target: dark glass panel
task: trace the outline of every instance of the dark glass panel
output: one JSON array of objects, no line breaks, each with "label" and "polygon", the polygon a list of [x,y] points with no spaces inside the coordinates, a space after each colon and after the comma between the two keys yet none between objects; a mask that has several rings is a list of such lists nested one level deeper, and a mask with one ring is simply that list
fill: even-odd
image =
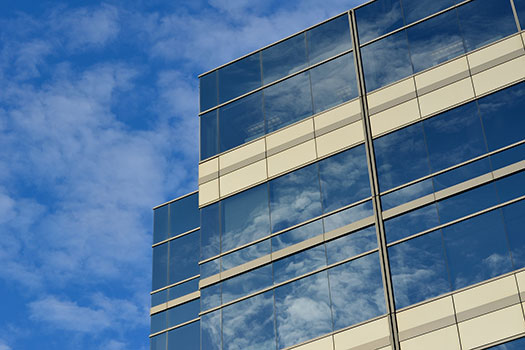
[{"label": "dark glass panel", "polygon": [[514,0],[514,2],[518,16],[520,23],[522,29],[525,29],[525,0]]},{"label": "dark glass panel", "polygon": [[219,109],[219,130],[220,152],[223,152],[261,136],[265,134],[264,125],[264,118],[262,110],[262,92],[260,91],[224,106]]},{"label": "dark glass panel", "polygon": [[222,302],[227,303],[265,288],[271,286],[273,281],[272,274],[272,265],[269,264],[250,271],[223,281],[222,284]]},{"label": "dark glass panel", "polygon": [[200,330],[199,321],[193,323],[180,327],[168,332],[168,350],[178,350],[182,349],[187,350],[200,350]]},{"label": "dark glass panel", "polygon": [[218,154],[218,110],[215,110],[200,116],[200,159],[203,160]]},{"label": "dark glass panel", "polygon": [[261,86],[260,53],[256,53],[237,61],[218,70],[219,92],[219,103],[223,103],[248,92]]},{"label": "dark glass panel", "polygon": [[268,189],[266,183],[227,198],[221,202],[222,251],[224,252],[268,235],[270,232],[270,226],[268,202]]},{"label": "dark glass panel", "polygon": [[168,290],[166,289],[151,295],[151,307],[153,307],[166,302],[168,301]]},{"label": "dark glass panel", "polygon": [[153,241],[154,244],[162,241],[169,238],[169,208],[168,204],[158,208],[154,210],[154,220]]},{"label": "dark glass panel", "polygon": [[308,56],[310,65],[314,64],[334,56],[347,50],[352,49],[352,44],[350,32],[350,28],[348,15],[345,14],[310,30],[306,32],[308,49]]},{"label": "dark glass panel", "polygon": [[199,290],[198,284],[199,280],[199,278],[195,278],[195,279],[188,281],[170,288],[169,289],[169,300],[175,299]]},{"label": "dark glass panel", "polygon": [[320,219],[307,224],[282,233],[277,236],[272,237],[272,251],[276,251],[301,242],[305,240],[319,235],[324,232],[322,219]]},{"label": "dark glass panel", "polygon": [[275,302],[276,324],[278,339],[278,348],[281,349],[322,335],[332,331],[332,320],[330,306],[327,271],[318,273],[279,287],[275,289]]},{"label": "dark glass panel", "polygon": [[355,70],[353,62],[353,54],[349,53],[341,57],[325,63],[310,70],[314,108],[314,113],[318,113],[343,103],[358,96],[357,85],[355,74]]},{"label": "dark glass panel", "polygon": [[222,350],[221,323],[221,310],[218,310],[201,316],[201,350]]},{"label": "dark glass panel", "polygon": [[401,27],[404,26],[402,12],[399,0],[377,0],[366,5],[356,10],[356,16],[359,38],[361,44]]},{"label": "dark glass panel", "polygon": [[445,260],[442,239],[440,231],[435,231],[388,248],[391,273],[395,299],[396,308],[398,309],[439,295],[450,291],[450,287]]},{"label": "dark glass panel", "polygon": [[506,231],[507,232],[515,270],[525,266],[525,199],[518,202],[504,207],[502,208]]},{"label": "dark glass panel", "polygon": [[152,290],[156,290],[161,288],[167,285],[168,279],[168,242],[153,248],[153,257],[152,286]]},{"label": "dark glass panel", "polygon": [[217,87],[217,71],[214,71],[200,78],[199,77],[200,103],[200,112],[204,111],[216,106],[218,98]]},{"label": "dark glass panel", "polygon": [[165,332],[154,337],[150,338],[150,350],[166,350],[166,346],[167,340],[166,342],[167,337]]},{"label": "dark glass panel", "polygon": [[516,32],[517,30],[510,1],[494,0],[474,0],[458,8],[459,19],[467,51],[470,51],[485,45]]},{"label": "dark glass panel", "polygon": [[327,261],[329,265],[376,248],[377,248],[377,239],[375,226],[370,226],[370,227],[359,230],[325,243],[326,247]]},{"label": "dark glass panel", "polygon": [[424,176],[430,174],[429,164],[424,134],[421,122],[417,123],[374,140],[376,161],[380,190],[385,191]]},{"label": "dark glass panel", "polygon": [[312,99],[309,76],[309,72],[307,71],[264,89],[264,104],[266,120],[266,129],[268,133],[276,130],[312,115]]},{"label": "dark glass panel", "polygon": [[341,329],[386,313],[385,300],[383,288],[382,277],[377,253],[374,253],[335,267],[329,270],[330,286],[330,291],[335,330]]},{"label": "dark glass panel", "polygon": [[170,204],[170,233],[172,237],[200,226],[200,215],[198,203],[198,192]]},{"label": "dark glass panel", "polygon": [[222,271],[224,271],[253,260],[263,256],[271,253],[271,246],[270,239],[268,239],[263,241],[236,251],[227,255],[221,257],[221,267]]},{"label": "dark glass panel", "polygon": [[432,193],[434,190],[433,183],[431,178],[424,180],[402,188],[382,196],[381,195],[382,207],[383,210],[387,210],[397,206]]},{"label": "dark glass panel", "polygon": [[210,286],[200,289],[200,298],[201,312],[221,305],[221,283],[217,283]]},{"label": "dark glass panel", "polygon": [[516,198],[525,195],[525,170],[507,177],[497,180],[495,183],[496,188],[500,202],[505,202]]},{"label": "dark glass panel", "polygon": [[361,50],[366,90],[369,92],[413,74],[412,64],[410,58],[406,33],[404,30],[365,46]]},{"label": "dark glass panel", "polygon": [[318,169],[317,164],[312,164],[275,179],[269,182],[272,232],[276,232],[317,216],[321,215],[321,202],[318,175]]},{"label": "dark glass panel", "polygon": [[362,219],[373,215],[373,208],[371,200],[366,202],[338,212],[324,218],[325,233],[352,223]]},{"label": "dark glass panel", "polygon": [[391,219],[387,220],[384,222],[387,241],[389,243],[396,241],[439,225],[438,213],[436,204],[431,204]]},{"label": "dark glass panel", "polygon": [[[487,173],[491,171],[490,163],[488,157],[487,157],[460,167],[435,176],[433,178],[435,191],[438,191],[479,176]],[[468,145],[468,142],[464,143]]]},{"label": "dark glass panel", "polygon": [[407,29],[408,40],[410,48],[412,62],[416,73],[441,63],[458,56],[465,52],[458,24],[457,14],[455,10],[451,10],[442,14],[415,25]]},{"label": "dark glass panel", "polygon": [[329,212],[365,198],[370,197],[371,193],[365,149],[364,145],[360,145],[344,152],[332,156],[319,162],[319,172],[321,184],[323,207],[324,213]]},{"label": "dark glass panel", "polygon": [[525,144],[522,144],[506,150],[498,153],[494,155],[490,156],[491,163],[494,170],[502,168],[508,165],[514,164],[514,163],[525,159]]},{"label": "dark glass panel", "polygon": [[520,338],[500,345],[488,348],[487,350],[521,350],[525,348],[525,336],[524,338]]},{"label": "dark glass panel", "polygon": [[198,230],[169,242],[170,244],[170,256],[169,279],[168,283],[171,284],[181,281],[199,274],[199,239],[200,235]]},{"label": "dark glass panel", "polygon": [[264,84],[267,84],[296,72],[306,67],[307,63],[306,42],[305,35],[304,32],[263,50],[262,52],[263,80]]},{"label": "dark glass panel", "polygon": [[219,273],[220,273],[220,258],[215,258],[217,259],[212,260],[200,265],[200,278],[203,279]]},{"label": "dark glass panel", "polygon": [[167,325],[167,311],[164,311],[151,315],[150,333],[152,334],[163,330],[166,329]]},{"label": "dark glass panel", "polygon": [[172,327],[199,317],[200,307],[200,301],[201,300],[198,299],[182,304],[167,310],[168,312],[168,327]]},{"label": "dark glass panel", "polygon": [[280,283],[299,276],[317,269],[326,266],[326,254],[324,245],[317,246],[273,262],[274,280],[275,284]]},{"label": "dark glass panel", "polygon": [[409,24],[424,18],[447,8],[456,4],[456,0],[442,0],[438,1],[434,0],[402,0],[403,11],[405,18],[405,22]]},{"label": "dark glass panel", "polygon": [[274,322],[274,316],[273,303],[274,305],[273,290],[227,306],[223,310],[223,332],[224,350],[243,350],[247,349],[254,350],[267,350],[276,348],[276,342]]},{"label": "dark glass panel", "polygon": [[205,207],[201,209],[201,260],[207,259],[216,255],[220,254],[220,242],[219,219],[219,203],[216,203]]}]

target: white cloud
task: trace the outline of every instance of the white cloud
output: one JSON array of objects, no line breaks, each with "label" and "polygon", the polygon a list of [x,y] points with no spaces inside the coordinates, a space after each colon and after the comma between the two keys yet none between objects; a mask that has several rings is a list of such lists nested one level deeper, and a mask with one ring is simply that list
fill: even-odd
[{"label": "white cloud", "polygon": [[0,339],[0,350],[12,350],[12,348],[6,344],[3,340]]}]

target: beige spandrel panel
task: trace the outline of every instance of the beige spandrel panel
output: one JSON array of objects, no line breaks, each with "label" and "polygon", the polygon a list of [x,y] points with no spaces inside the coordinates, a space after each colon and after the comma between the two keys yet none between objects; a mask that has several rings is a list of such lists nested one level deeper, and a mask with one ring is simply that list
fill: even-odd
[{"label": "beige spandrel panel", "polygon": [[384,133],[411,122],[420,119],[420,114],[417,99],[413,99],[373,115],[370,118],[372,133],[373,136]]},{"label": "beige spandrel panel", "polygon": [[316,136],[319,136],[336,129],[351,123],[357,119],[361,119],[361,107],[360,100],[357,99],[319,114],[314,117],[314,123]]},{"label": "beige spandrel panel", "polygon": [[323,157],[336,152],[350,146],[364,141],[364,134],[362,121],[358,121],[342,127],[320,136],[316,137],[317,151],[319,157]]},{"label": "beige spandrel panel", "polygon": [[521,306],[519,304],[465,321],[458,324],[462,349],[467,350],[472,349],[523,333],[525,332],[525,323],[522,311]]},{"label": "beige spandrel panel", "polygon": [[481,49],[471,53],[467,56],[469,61],[471,72],[474,75],[485,69],[492,67],[515,58],[521,55],[525,54],[523,43],[519,35],[514,35],[514,36]]},{"label": "beige spandrel panel", "polygon": [[472,77],[474,84],[475,91],[477,96],[484,94],[525,78],[525,56],[522,56],[489,69],[477,74]]},{"label": "beige spandrel panel", "polygon": [[220,175],[223,175],[241,168],[245,166],[265,158],[266,152],[264,139],[262,139],[243,145],[238,148],[221,155],[219,158],[220,168]]},{"label": "beige spandrel panel", "polygon": [[316,153],[315,140],[310,140],[301,144],[276,154],[267,158],[268,166],[268,174],[270,177],[284,173],[316,159]]},{"label": "beige spandrel panel", "polygon": [[422,95],[462,79],[466,78],[470,75],[469,70],[469,66],[466,57],[462,57],[431,69],[415,76],[416,87],[419,95]]},{"label": "beige spandrel panel", "polygon": [[416,337],[401,342],[401,350],[459,350],[461,349],[459,340],[457,326],[453,325]]},{"label": "beige spandrel panel", "polygon": [[199,186],[199,205],[200,207],[210,203],[219,199],[219,181],[220,180],[216,179],[200,185]]},{"label": "beige spandrel panel", "polygon": [[333,350],[333,341],[332,336],[329,336],[324,338],[302,345],[293,348],[293,350]]},{"label": "beige spandrel panel", "polygon": [[263,159],[220,177],[220,191],[222,197],[227,196],[235,192],[249,187],[267,179],[266,159]]},{"label": "beige spandrel panel", "polygon": [[390,334],[387,316],[386,317],[349,329],[339,333],[334,334],[335,350],[350,350],[354,349],[365,350],[374,350],[380,348],[390,346]]},{"label": "beige spandrel panel", "polygon": [[219,174],[219,161],[218,157],[213,159],[209,160],[200,164],[199,165],[198,169],[199,175],[199,184],[201,184],[217,178],[218,178]]},{"label": "beige spandrel panel", "polygon": [[313,118],[308,119],[296,124],[278,131],[266,137],[266,143],[267,155],[270,156],[279,152],[297,145],[306,141],[314,138],[314,127]]},{"label": "beige spandrel panel", "polygon": [[474,93],[471,79],[469,77],[431,92],[419,97],[421,113],[423,117],[443,110],[474,97]]},{"label": "beige spandrel panel", "polygon": [[416,97],[414,79],[411,77],[384,88],[378,90],[367,95],[367,99],[369,111],[370,114],[375,114],[399,104]]}]

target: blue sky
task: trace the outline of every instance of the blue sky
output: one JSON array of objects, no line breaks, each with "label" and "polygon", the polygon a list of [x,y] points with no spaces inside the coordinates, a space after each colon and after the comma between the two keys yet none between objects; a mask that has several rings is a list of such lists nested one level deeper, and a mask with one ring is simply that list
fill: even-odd
[{"label": "blue sky", "polygon": [[4,0],[0,4],[0,350],[95,349],[113,350],[149,348],[149,293],[151,286],[152,207],[196,189],[198,150],[198,74],[355,6],[356,0],[251,1],[247,0],[174,1],[158,0],[61,1]]}]

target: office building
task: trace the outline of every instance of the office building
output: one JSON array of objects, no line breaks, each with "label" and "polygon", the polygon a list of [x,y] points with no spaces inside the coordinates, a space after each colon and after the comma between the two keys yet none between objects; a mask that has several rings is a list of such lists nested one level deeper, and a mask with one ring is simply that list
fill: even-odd
[{"label": "office building", "polygon": [[180,349],[223,350],[240,349],[354,350],[525,349],[525,54],[525,0],[374,0],[200,76],[200,154],[198,191],[155,209],[151,345],[153,350]]}]

